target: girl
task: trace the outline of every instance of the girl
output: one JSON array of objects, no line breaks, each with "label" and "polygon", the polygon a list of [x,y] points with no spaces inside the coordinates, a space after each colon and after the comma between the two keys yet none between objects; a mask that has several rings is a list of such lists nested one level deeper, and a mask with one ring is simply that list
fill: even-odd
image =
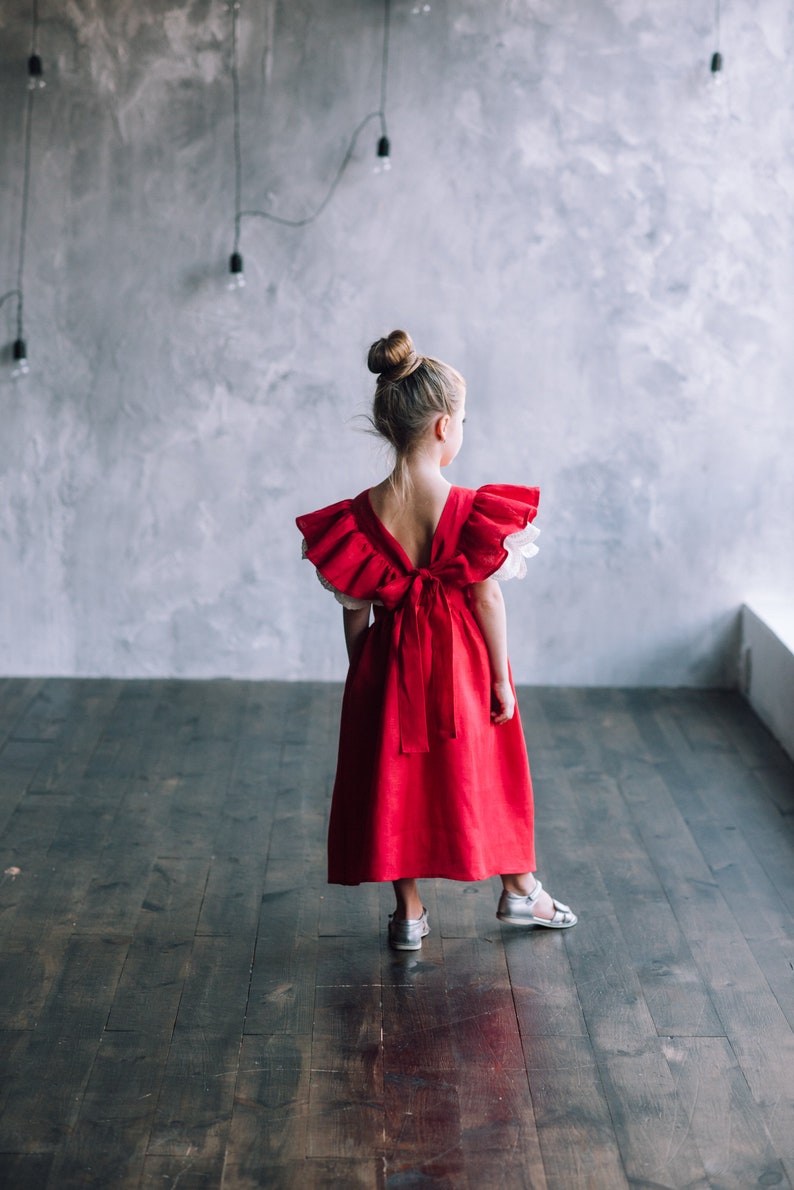
[{"label": "girl", "polygon": [[462,447],[466,392],[463,378],[449,365],[417,354],[407,333],[398,329],[371,345],[367,366],[378,375],[373,408],[373,427],[393,446],[397,460],[390,476],[367,492],[296,519],[304,538],[304,554],[316,567],[319,579],[343,605],[344,632],[350,664],[345,690],[328,840],[329,882],[344,884],[392,880],[397,904],[389,920],[389,943],[398,950],[418,950],[429,928],[417,885],[418,877],[443,877],[471,883],[500,873],[503,887],[496,917],[511,925],[568,928],[578,920],[569,908],[547,895],[532,874],[535,868],[532,791],[527,755],[507,658],[505,609],[498,581],[525,575],[525,558],[533,555],[539,489],[499,484],[471,490],[450,486],[441,473]]}]

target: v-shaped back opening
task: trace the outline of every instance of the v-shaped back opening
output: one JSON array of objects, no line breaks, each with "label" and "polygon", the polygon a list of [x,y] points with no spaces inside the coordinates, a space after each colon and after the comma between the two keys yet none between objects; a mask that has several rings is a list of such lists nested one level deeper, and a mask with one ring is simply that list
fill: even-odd
[{"label": "v-shaped back opening", "polygon": [[432,563],[434,555],[434,548],[440,527],[452,503],[452,498],[455,487],[451,485],[427,546],[427,559],[416,561],[412,559],[407,549],[399,539],[390,531],[375,510],[372,503],[371,494],[372,489],[369,489],[364,493],[368,510],[377,525],[383,533],[394,545],[405,560],[406,568],[410,570],[417,570],[428,566]]}]

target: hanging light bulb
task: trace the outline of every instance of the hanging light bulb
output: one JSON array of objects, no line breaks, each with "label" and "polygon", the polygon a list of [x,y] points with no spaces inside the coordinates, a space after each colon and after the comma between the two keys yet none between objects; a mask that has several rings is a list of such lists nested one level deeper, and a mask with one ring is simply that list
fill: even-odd
[{"label": "hanging light bulb", "polygon": [[28,63],[28,90],[43,89],[46,85],[43,75],[43,67],[41,58],[37,53],[33,53],[29,56]]},{"label": "hanging light bulb", "polygon": [[13,353],[14,367],[12,373],[12,377],[16,379],[28,374],[29,370],[29,366],[27,356],[26,344],[23,339],[19,338],[13,342]]},{"label": "hanging light bulb", "polygon": [[720,51],[721,39],[721,9],[722,5],[721,0],[715,0],[714,21],[714,40],[716,48],[712,55],[710,63],[710,70],[713,81],[720,81],[723,65],[723,58]]},{"label": "hanging light bulb", "polygon": [[376,153],[377,159],[377,163],[374,169],[374,173],[386,172],[391,169],[390,156],[390,140],[384,133],[378,140]]},{"label": "hanging light bulb", "polygon": [[234,251],[231,255],[229,261],[229,270],[230,276],[227,287],[231,291],[245,286],[245,280],[242,255],[238,251]]}]

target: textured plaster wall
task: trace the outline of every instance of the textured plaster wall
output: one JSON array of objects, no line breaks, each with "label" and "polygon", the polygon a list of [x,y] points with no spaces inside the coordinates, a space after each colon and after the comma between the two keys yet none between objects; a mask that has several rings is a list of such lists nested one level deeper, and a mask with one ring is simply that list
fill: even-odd
[{"label": "textured plaster wall", "polygon": [[[794,9],[780,0],[735,0],[722,6],[723,81],[711,82],[714,4],[707,0],[433,0],[429,14],[412,15],[413,0],[393,0],[388,113],[394,169],[374,175],[375,122],[365,132],[333,201],[317,223],[301,230],[246,220],[242,236],[248,286],[237,294],[224,288],[235,210],[229,12],[204,0],[43,4],[39,44],[49,84],[36,98],[25,306],[31,375],[12,383],[13,302],[0,313],[0,673],[340,678],[344,670],[339,610],[299,558],[295,514],[356,492],[382,475],[385,460],[355,421],[370,397],[364,355],[373,336],[405,325],[421,348],[457,364],[470,384],[466,445],[449,478],[466,486],[498,480],[542,485],[541,551],[524,583],[507,588],[512,658],[518,680],[548,683],[729,683],[740,604],[757,593],[790,597],[794,575],[792,382],[794,282]],[[300,218],[322,197],[358,120],[378,106],[382,7],[376,0],[264,0],[239,12],[244,204]],[[0,293],[14,286],[21,191],[22,129],[31,4],[0,3]]]}]

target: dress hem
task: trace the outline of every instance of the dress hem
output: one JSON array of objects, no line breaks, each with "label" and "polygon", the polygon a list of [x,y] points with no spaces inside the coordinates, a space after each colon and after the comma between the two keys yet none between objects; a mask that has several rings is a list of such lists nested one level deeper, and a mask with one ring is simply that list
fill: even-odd
[{"label": "dress hem", "polygon": [[460,883],[475,883],[487,880],[505,874],[526,873],[535,872],[534,857],[531,865],[520,864],[514,865],[509,864],[502,868],[489,871],[485,874],[476,874],[461,876],[439,871],[418,873],[410,877],[393,875],[377,876],[367,876],[357,880],[349,880],[333,879],[329,876],[327,880],[327,884],[345,887],[357,887],[362,884],[377,883],[390,883],[398,879],[412,878],[417,880],[438,879],[448,880]]}]

